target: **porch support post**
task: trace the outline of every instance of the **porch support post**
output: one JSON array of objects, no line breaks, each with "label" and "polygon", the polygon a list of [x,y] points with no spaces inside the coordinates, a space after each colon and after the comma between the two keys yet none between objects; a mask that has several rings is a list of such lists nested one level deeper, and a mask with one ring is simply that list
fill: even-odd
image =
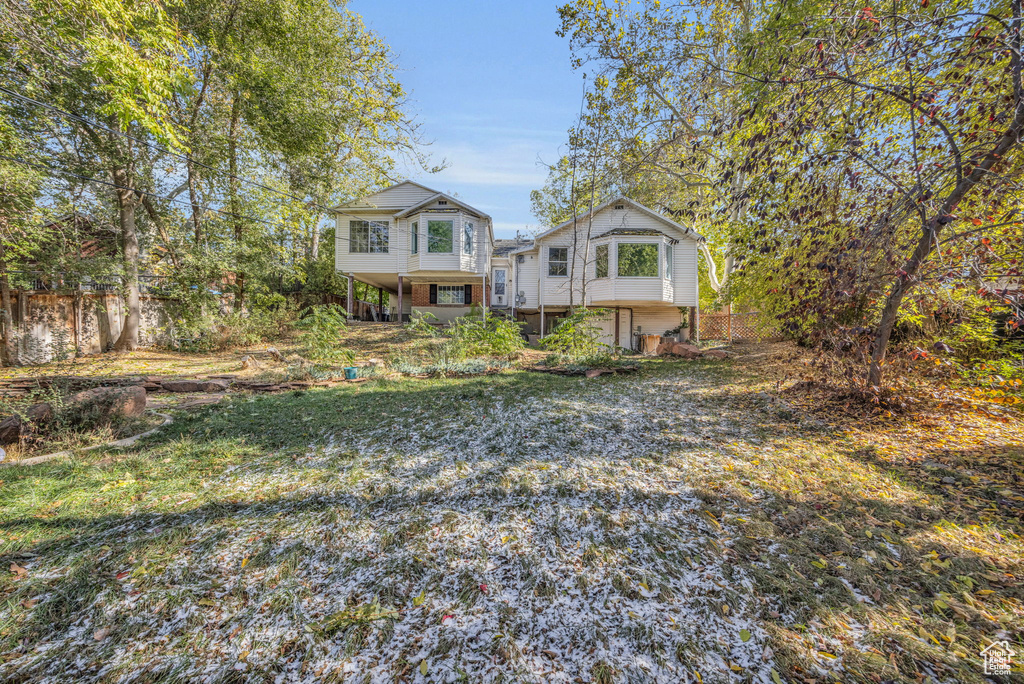
[{"label": "porch support post", "polygon": [[485,272],[481,277],[482,279],[482,299],[481,303],[482,309],[482,320],[486,322],[487,304],[488,297],[487,286],[487,277]]},{"label": "porch support post", "polygon": [[540,339],[543,339],[545,335],[545,317],[544,306],[545,305],[541,304],[540,309]]},{"label": "porch support post", "polygon": [[347,297],[346,302],[348,311],[347,312],[350,319],[354,317],[355,308],[354,295],[354,279],[351,273],[348,276],[348,280]]},{"label": "porch support post", "polygon": [[397,321],[400,326],[403,322],[403,289],[404,285],[403,280],[403,276],[399,275],[398,277],[397,298]]},{"label": "porch support post", "polygon": [[614,347],[616,348],[621,347],[620,330],[620,307],[616,306],[614,316],[615,317],[614,324]]}]

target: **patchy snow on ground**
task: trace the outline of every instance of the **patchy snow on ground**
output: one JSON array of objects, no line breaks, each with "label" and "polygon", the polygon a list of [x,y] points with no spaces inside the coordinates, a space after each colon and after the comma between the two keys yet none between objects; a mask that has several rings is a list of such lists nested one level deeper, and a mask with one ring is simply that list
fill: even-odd
[{"label": "patchy snow on ground", "polygon": [[[128,543],[135,560],[94,595],[67,627],[0,664],[0,679],[41,681],[106,681],[445,682],[771,682],[772,662],[766,636],[758,623],[751,581],[725,559],[735,531],[706,512],[686,482],[691,469],[718,468],[705,454],[745,429],[699,401],[700,379],[681,374],[668,377],[583,381],[572,395],[524,397],[513,405],[495,401],[487,412],[409,410],[368,433],[330,432],[293,463],[261,458],[226,472],[212,486],[222,502],[172,516],[139,516],[82,538],[80,544]],[[77,570],[38,559],[29,571],[63,576],[70,586]]]}]

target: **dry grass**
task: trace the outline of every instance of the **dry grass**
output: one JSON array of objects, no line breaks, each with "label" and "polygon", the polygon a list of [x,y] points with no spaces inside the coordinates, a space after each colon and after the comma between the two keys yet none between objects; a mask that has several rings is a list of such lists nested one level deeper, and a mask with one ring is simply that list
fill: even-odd
[{"label": "dry grass", "polygon": [[[326,390],[232,399],[184,418],[167,434],[126,454],[12,471],[0,488],[0,561],[23,568],[0,582],[0,635],[9,650],[0,657],[0,676],[68,681],[102,672],[110,679],[142,670],[160,676],[321,681],[426,681],[432,677],[471,681],[856,682],[984,682],[979,650],[1004,638],[1024,653],[1023,421],[964,406],[949,411],[940,400],[915,403],[911,412],[867,414],[838,388],[807,380],[802,351],[787,344],[740,348],[731,363],[648,360],[637,375],[589,380],[515,371],[479,378],[378,380]],[[362,358],[417,358],[423,341],[394,329],[352,331]]]}]

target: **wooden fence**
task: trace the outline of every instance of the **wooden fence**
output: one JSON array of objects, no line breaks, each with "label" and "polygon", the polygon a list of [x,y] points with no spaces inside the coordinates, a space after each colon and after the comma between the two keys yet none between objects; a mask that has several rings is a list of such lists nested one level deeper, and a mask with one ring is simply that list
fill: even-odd
[{"label": "wooden fence", "polygon": [[781,334],[776,324],[760,312],[707,314],[702,312],[700,316],[699,333],[701,340],[748,340],[761,341],[778,338]]}]

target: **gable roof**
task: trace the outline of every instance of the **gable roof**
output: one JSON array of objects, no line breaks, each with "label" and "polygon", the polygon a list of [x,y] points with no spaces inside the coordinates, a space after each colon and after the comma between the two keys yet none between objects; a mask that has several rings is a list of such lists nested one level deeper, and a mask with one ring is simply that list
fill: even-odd
[{"label": "gable roof", "polygon": [[398,209],[403,209],[404,205],[400,206],[396,205],[378,205],[366,201],[371,198],[379,196],[404,186],[413,186],[422,190],[431,195],[437,194],[440,192],[415,181],[408,180],[404,180],[359,199],[351,204],[343,205],[339,205],[332,207],[332,211],[336,211],[344,209],[363,209],[367,208]]},{"label": "gable roof", "polygon": [[673,245],[680,241],[662,231],[651,229],[635,228],[621,227],[612,229],[592,237],[597,238],[620,235],[625,236],[635,236],[664,237],[670,240]]},{"label": "gable roof", "polygon": [[684,226],[645,206],[627,197],[619,197],[603,203],[589,212],[578,214],[559,225],[542,232],[535,236],[536,241],[569,226],[575,221],[591,213],[595,215],[615,204],[624,204],[654,219],[683,233],[687,238],[699,241],[705,240],[702,236],[694,230]]},{"label": "gable roof", "polygon": [[490,216],[460,200],[445,193],[437,192],[435,194],[408,208],[400,211],[393,215],[397,218],[402,218],[438,200],[446,200],[472,212],[481,218],[491,218]]}]

